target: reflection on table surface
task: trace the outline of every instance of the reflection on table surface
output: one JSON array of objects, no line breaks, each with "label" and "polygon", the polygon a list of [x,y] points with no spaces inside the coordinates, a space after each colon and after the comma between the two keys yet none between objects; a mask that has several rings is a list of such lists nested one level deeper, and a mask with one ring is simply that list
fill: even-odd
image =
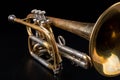
[{"label": "reflection on table surface", "polygon": [[[60,73],[61,74],[55,75],[53,75],[52,71],[51,71],[47,68],[45,67],[34,59],[29,55],[27,56],[23,56],[23,58],[18,58],[17,60],[13,60],[11,57],[12,60],[7,60],[8,62],[6,66],[7,67],[4,67],[2,71],[3,71],[2,76],[2,78],[3,76],[5,80],[6,78],[10,80],[24,80],[22,79],[31,80],[81,80],[79,79],[87,80],[91,79],[98,80],[117,80],[115,79],[119,80],[120,78],[120,76],[115,77],[111,78],[108,78],[101,75],[93,68],[95,67],[93,67],[90,69],[86,70],[78,66],[77,66],[68,60],[63,58],[63,68]],[[14,55],[13,57],[15,57]]]}]

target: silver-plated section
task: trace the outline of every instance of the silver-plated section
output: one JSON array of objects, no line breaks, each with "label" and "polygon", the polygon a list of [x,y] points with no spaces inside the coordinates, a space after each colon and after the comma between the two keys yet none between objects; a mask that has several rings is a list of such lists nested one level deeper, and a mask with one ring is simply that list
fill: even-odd
[{"label": "silver-plated section", "polygon": [[86,53],[81,52],[69,47],[60,45],[61,44],[57,44],[59,49],[60,50],[66,52],[64,53],[68,53],[75,56],[76,56],[81,59],[83,59],[87,56]]},{"label": "silver-plated section", "polygon": [[30,36],[30,40],[31,38],[32,40],[37,42],[42,46],[44,46],[44,41],[43,40],[38,38],[34,36]]},{"label": "silver-plated section", "polygon": [[8,18],[8,20],[13,21],[15,21],[13,20],[17,17],[14,15],[9,15]]},{"label": "silver-plated section", "polygon": [[76,58],[65,52],[60,50],[60,54],[64,57],[70,60],[76,64],[77,65],[85,69],[89,68],[88,67],[88,64],[86,62],[82,61],[77,58]]},{"label": "silver-plated section", "polygon": [[36,22],[42,23],[47,22],[46,18],[44,14],[47,13],[45,11],[37,10],[38,9],[34,9],[30,12],[34,14],[34,18],[33,21]]},{"label": "silver-plated section", "polygon": [[[78,51],[69,47],[60,45],[61,44],[57,44],[58,48],[60,52],[61,55],[62,53],[62,56],[67,58],[71,60],[77,64],[78,65],[86,69],[87,67],[88,69],[89,63],[89,62],[86,54]],[[31,39],[37,42],[43,46],[46,46],[42,43],[47,42],[42,40],[43,39],[39,39],[34,36],[30,36]],[[73,57],[74,55],[75,57],[76,58]]]},{"label": "silver-plated section", "polygon": [[66,43],[64,38],[62,37],[64,36],[58,36],[58,40],[59,44],[63,46],[64,44],[64,47]]},{"label": "silver-plated section", "polygon": [[57,44],[58,47],[60,52],[62,55],[62,56],[67,58],[74,62],[78,65],[86,69],[89,67],[90,62],[86,53],[81,52],[66,46],[64,46]]},{"label": "silver-plated section", "polygon": [[32,52],[30,52],[31,56],[39,62],[45,66],[49,68],[48,65],[49,67],[49,63],[37,55]]}]

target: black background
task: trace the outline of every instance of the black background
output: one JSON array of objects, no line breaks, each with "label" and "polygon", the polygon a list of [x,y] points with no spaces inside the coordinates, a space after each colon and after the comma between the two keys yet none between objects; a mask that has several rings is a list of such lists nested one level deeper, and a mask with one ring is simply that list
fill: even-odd
[{"label": "black background", "polygon": [[[61,18],[72,20],[95,23],[95,22],[102,13],[105,10],[110,6],[116,2],[120,1],[118,0],[53,0],[17,0],[15,1],[11,0],[9,1],[10,2],[6,1],[3,3],[1,3],[0,22],[1,23],[0,30],[0,76],[1,80],[7,80],[5,79],[12,80],[25,80],[23,79],[30,80],[120,80],[120,76],[110,78],[100,75],[93,67],[90,69],[86,70],[80,67],[78,67],[74,65],[72,65],[72,62],[68,60],[63,58],[63,69],[60,75],[56,76],[54,76],[52,72],[43,66],[31,57],[28,50],[27,40],[28,36],[25,26],[17,23],[13,23],[8,21],[8,17],[10,14],[14,14],[19,18],[25,18],[27,14],[31,12],[32,9],[37,9],[44,10],[46,11],[46,15]],[[90,42],[80,37],[69,32],[58,29],[54,27],[53,29],[55,36],[62,35],[66,40],[66,45],[73,48],[84,52],[88,54],[89,50],[88,47]]]}]

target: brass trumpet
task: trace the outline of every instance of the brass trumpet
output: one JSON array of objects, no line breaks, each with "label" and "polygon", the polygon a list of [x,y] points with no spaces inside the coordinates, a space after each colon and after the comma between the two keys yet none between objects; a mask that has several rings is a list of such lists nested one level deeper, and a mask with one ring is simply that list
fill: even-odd
[{"label": "brass trumpet", "polygon": [[[28,42],[29,49],[32,56],[40,62],[47,67],[51,69],[56,73],[56,71],[59,71],[60,67],[60,65],[59,65],[62,61],[61,56],[65,57],[69,59],[82,67],[86,69],[87,69],[92,66],[94,66],[97,71],[102,75],[107,77],[111,77],[116,76],[120,74],[120,2],[117,2],[111,6],[101,14],[96,23],[90,23],[80,22],[51,17],[47,16],[46,17],[42,14],[45,13],[39,10],[32,10],[30,14],[28,14],[27,18],[23,19],[24,20],[15,17],[14,15],[10,15],[8,18],[13,21],[23,24],[27,26],[27,30],[29,35]],[[50,24],[53,24],[54,26],[64,30],[66,30],[77,35],[86,39],[89,40],[89,57],[88,55],[84,53],[71,48],[64,45],[64,43],[61,43],[60,44],[56,43],[54,36],[51,29]],[[41,55],[44,55],[49,58],[48,61],[41,58]],[[64,42],[64,40],[60,35],[59,37],[59,41],[60,39]],[[48,63],[49,60],[53,60],[53,62],[52,63]],[[35,33],[33,32],[32,32],[31,28],[34,29],[35,29]],[[45,52],[49,52],[49,56],[45,54]],[[50,64],[54,63],[53,64],[53,65]],[[33,21],[30,20],[32,19]]]}]

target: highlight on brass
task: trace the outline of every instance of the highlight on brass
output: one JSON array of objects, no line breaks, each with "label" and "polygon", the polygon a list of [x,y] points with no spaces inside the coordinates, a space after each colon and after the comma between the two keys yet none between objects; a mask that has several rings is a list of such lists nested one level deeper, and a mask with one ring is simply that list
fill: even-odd
[{"label": "highlight on brass", "polygon": [[[64,57],[72,61],[78,65],[86,69],[87,69],[93,66],[101,75],[108,77],[114,77],[119,75],[120,73],[120,2],[117,2],[111,6],[103,12],[95,23],[78,22],[76,21],[69,20],[52,17],[46,16],[44,16],[45,11],[38,10],[36,9],[32,10],[30,14],[24,19],[20,19],[15,17],[14,15],[10,15],[8,18],[13,21],[16,22],[26,25],[27,31],[29,36],[28,37],[28,45],[31,56],[32,56],[41,63],[48,68],[52,70],[53,70],[54,73],[59,73],[59,71],[62,66],[61,67],[62,61],[62,57]],[[62,36],[58,36],[58,39],[59,43],[56,43],[54,35],[50,26],[51,26],[51,24],[61,29],[66,30],[70,32],[86,39],[89,40],[89,55],[86,54],[86,53],[76,50],[65,45],[65,41],[63,37]]]}]

